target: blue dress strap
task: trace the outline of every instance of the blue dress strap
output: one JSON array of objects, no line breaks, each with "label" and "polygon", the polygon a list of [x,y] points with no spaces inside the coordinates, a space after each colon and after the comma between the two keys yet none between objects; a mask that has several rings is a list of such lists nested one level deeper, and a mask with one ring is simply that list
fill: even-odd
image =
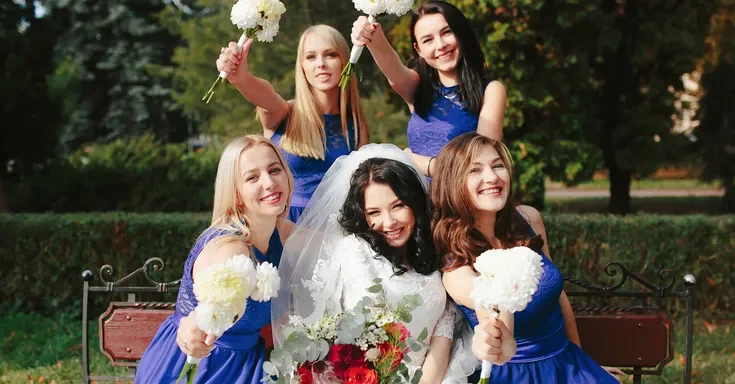
[{"label": "blue dress strap", "polygon": [[257,259],[262,262],[269,262],[277,267],[279,265],[283,248],[278,230],[275,229],[269,241],[268,249],[265,253],[263,253],[255,247],[251,247]]}]

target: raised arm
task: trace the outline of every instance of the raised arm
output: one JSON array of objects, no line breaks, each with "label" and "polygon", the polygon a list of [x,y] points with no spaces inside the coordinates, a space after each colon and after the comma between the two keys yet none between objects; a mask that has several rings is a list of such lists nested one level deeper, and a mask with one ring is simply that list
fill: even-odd
[{"label": "raised arm", "polygon": [[485,89],[482,106],[478,120],[477,133],[495,140],[502,140],[504,114],[506,106],[506,91],[503,85],[497,81],[492,81]]},{"label": "raised arm", "polygon": [[264,135],[268,137],[272,136],[278,126],[282,122],[289,110],[289,105],[275,90],[269,82],[261,78],[256,77],[249,72],[248,63],[249,50],[252,44],[252,39],[248,39],[240,51],[235,42],[230,42],[228,47],[222,51],[216,63],[217,69],[228,73],[227,79],[236,87],[245,98],[258,107],[258,115],[264,130]]},{"label": "raised arm", "polygon": [[375,22],[369,23],[366,16],[360,16],[353,24],[351,39],[353,44],[357,46],[367,46],[373,57],[376,63],[388,80],[391,86],[403,99],[411,108],[413,105],[415,91],[419,83],[419,76],[417,72],[405,66],[396,52],[390,44],[383,32],[381,25]]}]

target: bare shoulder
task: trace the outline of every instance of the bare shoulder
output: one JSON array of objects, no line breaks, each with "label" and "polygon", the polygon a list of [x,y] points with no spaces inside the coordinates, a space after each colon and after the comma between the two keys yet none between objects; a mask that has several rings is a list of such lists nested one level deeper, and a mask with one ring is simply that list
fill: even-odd
[{"label": "bare shoulder", "polygon": [[277,227],[282,244],[283,243],[285,243],[295,227],[295,223],[287,219],[282,219],[284,220],[281,220]]},{"label": "bare shoulder", "polygon": [[232,256],[243,254],[247,256],[250,256],[250,251],[246,244],[241,241],[234,240],[230,241],[223,240],[223,241],[216,242],[212,241],[205,246],[195,262],[194,269],[195,275],[197,271],[205,269],[212,265],[225,263]]},{"label": "bare shoulder", "polygon": [[541,215],[539,211],[533,207],[526,205],[520,205],[515,208],[521,215],[531,226],[533,230],[537,233],[541,233],[544,228],[543,220]]},{"label": "bare shoulder", "polygon": [[487,100],[502,98],[504,99],[506,96],[506,90],[503,84],[499,81],[493,79],[486,87],[484,93],[484,98]]}]

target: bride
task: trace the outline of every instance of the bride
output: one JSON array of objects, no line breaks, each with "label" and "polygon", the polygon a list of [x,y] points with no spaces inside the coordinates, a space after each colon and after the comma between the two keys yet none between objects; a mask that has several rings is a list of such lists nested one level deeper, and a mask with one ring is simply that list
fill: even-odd
[{"label": "bride", "polygon": [[453,303],[449,302],[441,278],[442,259],[434,252],[430,224],[430,206],[425,178],[418,176],[422,173],[404,151],[391,144],[371,144],[337,160],[324,177],[284,248],[280,269],[283,294],[272,303],[274,339],[278,347],[283,341],[282,331],[290,315],[301,316],[306,324],[313,324],[323,316],[350,310],[365,296],[376,278],[381,278],[387,304],[396,304],[404,295],[421,294],[424,304],[414,310],[411,322],[405,325],[415,337],[425,328],[430,331],[429,348],[410,352],[409,371],[423,370],[420,383],[467,383],[466,376],[474,370],[476,361],[469,349],[468,339],[453,335],[470,335],[455,328],[455,324],[464,324]]}]

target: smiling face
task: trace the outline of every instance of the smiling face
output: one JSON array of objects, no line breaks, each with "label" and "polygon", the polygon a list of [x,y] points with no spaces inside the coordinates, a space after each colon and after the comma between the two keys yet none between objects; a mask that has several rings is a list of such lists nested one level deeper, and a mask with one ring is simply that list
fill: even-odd
[{"label": "smiling face", "polygon": [[289,185],[288,175],[285,171],[284,167],[279,158],[271,147],[266,145],[257,145],[241,152],[239,163],[241,182],[238,189],[239,199],[249,216],[277,216],[286,210]]},{"label": "smiling face", "polygon": [[497,212],[504,208],[508,200],[511,183],[510,172],[497,150],[493,146],[485,145],[472,160],[468,172],[466,184],[468,196],[476,211]]},{"label": "smiling face", "polygon": [[390,246],[397,248],[403,247],[408,241],[412,235],[416,221],[414,215],[413,210],[405,204],[397,197],[392,188],[385,184],[371,183],[366,188],[364,194],[366,220],[369,226],[379,233],[383,235]]},{"label": "smiling face", "polygon": [[343,65],[342,60],[336,48],[323,37],[316,33],[311,33],[304,39],[303,50],[303,56],[302,67],[307,81],[314,89],[322,91],[328,91],[334,89],[338,86]]},{"label": "smiling face", "polygon": [[416,41],[414,44],[414,48],[419,56],[425,60],[428,65],[444,73],[451,74],[455,72],[461,56],[460,46],[444,15],[437,13],[432,14],[425,14],[417,21],[414,27],[414,33]]}]

